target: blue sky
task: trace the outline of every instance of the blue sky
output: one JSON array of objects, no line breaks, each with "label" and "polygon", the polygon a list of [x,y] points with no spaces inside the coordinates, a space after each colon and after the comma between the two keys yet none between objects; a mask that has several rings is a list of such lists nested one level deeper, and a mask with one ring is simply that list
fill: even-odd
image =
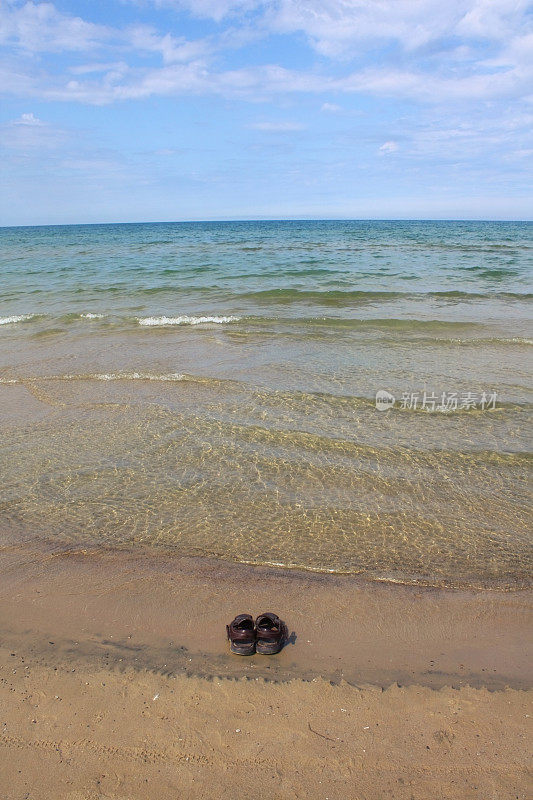
[{"label": "blue sky", "polygon": [[420,218],[531,219],[533,215],[531,180],[533,113],[533,31],[531,5],[521,0],[290,0],[86,0],[49,2],[4,0],[0,6],[0,143],[2,168],[1,225],[199,219],[296,218]]}]

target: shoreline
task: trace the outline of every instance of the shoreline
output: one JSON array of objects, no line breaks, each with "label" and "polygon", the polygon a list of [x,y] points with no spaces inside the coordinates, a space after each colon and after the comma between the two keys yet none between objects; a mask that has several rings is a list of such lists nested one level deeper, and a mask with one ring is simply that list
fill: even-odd
[{"label": "shoreline", "polygon": [[[485,800],[489,797],[528,798],[528,728],[533,692],[528,633],[533,592],[483,592],[370,583],[361,578],[258,568],[207,559],[116,552],[64,554],[20,545],[0,550],[0,707],[0,785],[8,788],[5,799],[74,800],[233,800],[254,794],[256,798],[353,800],[428,800]],[[279,656],[230,656],[223,627],[233,614],[247,609],[254,614],[270,608],[282,614],[294,634]]]},{"label": "shoreline", "polygon": [[[385,688],[392,684],[427,686],[431,688],[467,686],[496,690],[506,688],[531,689],[533,650],[528,636],[533,604],[533,590],[498,591],[439,588],[373,581],[363,577],[261,567],[201,557],[196,558],[123,550],[65,552],[36,547],[34,543],[0,550],[0,619],[9,620],[1,632],[3,640],[21,646],[30,641],[35,656],[49,664],[61,654],[84,662],[123,659],[120,663],[155,670],[164,663],[167,672],[222,677],[260,676],[274,680],[322,678],[357,685],[362,683]],[[228,652],[224,626],[237,613],[246,611],[255,615],[271,608],[286,620],[292,637],[276,660],[257,656],[238,660]]]}]

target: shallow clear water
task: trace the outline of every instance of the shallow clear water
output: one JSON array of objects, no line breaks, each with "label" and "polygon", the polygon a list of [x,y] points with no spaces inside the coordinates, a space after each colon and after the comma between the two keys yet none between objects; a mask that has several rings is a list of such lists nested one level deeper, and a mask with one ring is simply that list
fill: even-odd
[{"label": "shallow clear water", "polygon": [[[3,482],[0,488],[0,531],[5,542],[42,537],[60,546],[160,546],[185,553],[340,572],[360,572],[377,579],[477,585],[515,586],[527,583],[532,575],[528,470],[531,435],[531,305],[532,225],[527,223],[337,222],[245,222],[47,227],[0,229],[0,414]],[[373,398],[380,388],[395,395],[394,408],[378,412]]]}]

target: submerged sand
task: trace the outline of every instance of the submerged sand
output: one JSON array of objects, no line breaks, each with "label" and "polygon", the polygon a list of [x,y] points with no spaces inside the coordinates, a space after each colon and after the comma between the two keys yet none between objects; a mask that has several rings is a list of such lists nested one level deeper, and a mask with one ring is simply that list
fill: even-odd
[{"label": "submerged sand", "polygon": [[[5,548],[0,555],[1,682],[0,781],[2,799],[75,800],[157,798],[319,798],[360,800],[450,798],[526,798],[528,794],[528,732],[531,710],[530,592],[465,592],[377,584],[355,579],[255,568],[210,561],[124,552],[60,553],[33,547]],[[241,658],[228,654],[223,624],[239,611],[257,612],[272,608],[286,618],[292,636],[280,656]]]}]

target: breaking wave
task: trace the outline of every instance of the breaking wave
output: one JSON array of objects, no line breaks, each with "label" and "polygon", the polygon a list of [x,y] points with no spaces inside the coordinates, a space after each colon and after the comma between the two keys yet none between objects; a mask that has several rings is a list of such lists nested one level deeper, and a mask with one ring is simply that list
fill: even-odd
[{"label": "breaking wave", "polygon": [[240,321],[241,318],[237,316],[196,316],[182,315],[175,317],[162,316],[154,317],[145,317],[137,318],[138,323],[143,326],[153,326],[194,325],[209,323],[222,324]]},{"label": "breaking wave", "polygon": [[16,323],[23,321],[28,320],[34,317],[34,314],[23,314],[19,315],[13,315],[4,317],[0,317],[0,325]]}]

